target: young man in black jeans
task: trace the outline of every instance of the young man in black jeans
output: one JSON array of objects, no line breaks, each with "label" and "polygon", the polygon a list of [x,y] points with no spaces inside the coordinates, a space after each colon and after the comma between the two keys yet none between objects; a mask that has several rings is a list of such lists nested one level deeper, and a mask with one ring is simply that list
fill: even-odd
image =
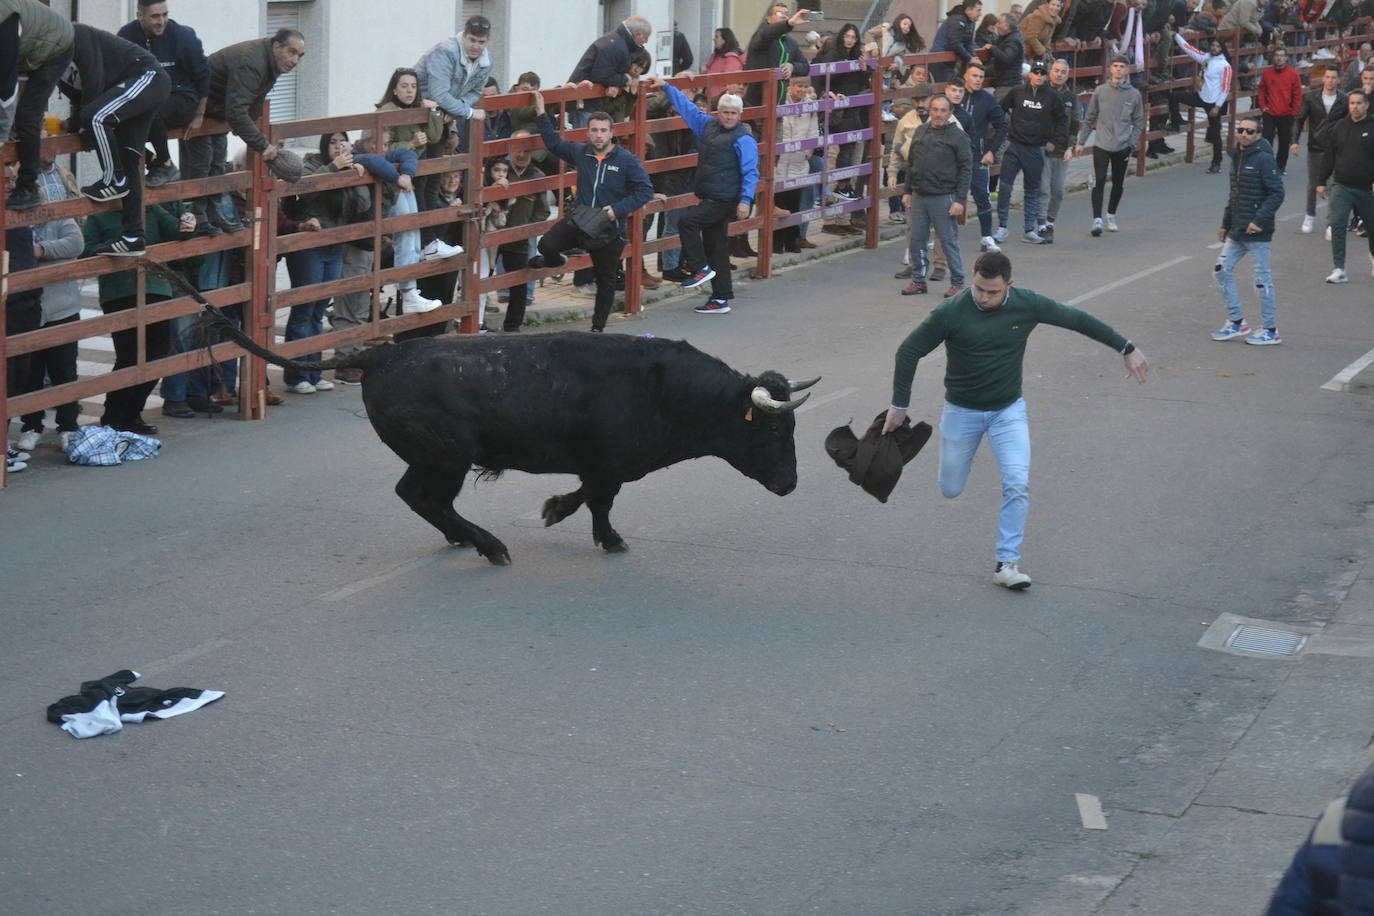
[{"label": "young man in black jeans", "polygon": [[[580,207],[603,208],[619,230],[611,241],[589,249],[596,280],[596,293],[592,331],[603,332],[614,300],[617,275],[625,242],[625,225],[629,215],[652,200],[653,188],[640,160],[631,153],[613,142],[611,117],[602,111],[588,114],[588,142],[571,142],[562,140],[546,112],[542,93],[533,92],[538,128],[547,149],[576,168],[578,176],[575,204]],[[587,237],[574,224],[570,216],[565,216],[540,239],[536,256],[528,262],[531,269],[556,268],[564,264],[563,252],[587,246]]]}]

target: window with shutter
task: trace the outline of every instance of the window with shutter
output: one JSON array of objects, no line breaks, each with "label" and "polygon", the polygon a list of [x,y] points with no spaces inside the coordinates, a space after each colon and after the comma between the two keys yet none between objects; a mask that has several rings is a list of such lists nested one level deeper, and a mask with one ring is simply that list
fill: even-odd
[{"label": "window with shutter", "polygon": [[[270,121],[275,122],[298,119],[297,69],[279,77],[269,95],[270,107]],[[298,2],[275,2],[268,5],[267,16],[267,36],[271,36],[283,28],[295,29],[299,30],[302,4]]]}]

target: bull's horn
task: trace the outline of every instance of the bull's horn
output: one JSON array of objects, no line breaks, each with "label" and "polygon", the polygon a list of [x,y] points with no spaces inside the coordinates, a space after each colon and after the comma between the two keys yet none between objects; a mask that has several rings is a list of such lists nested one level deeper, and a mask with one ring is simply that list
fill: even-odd
[{"label": "bull's horn", "polygon": [[797,381],[793,380],[788,380],[789,389],[794,393],[798,391],[804,390],[814,385],[820,381],[822,377],[818,376],[808,380]]},{"label": "bull's horn", "polygon": [[774,399],[764,387],[760,386],[753,389],[752,394],[752,401],[754,405],[767,412],[774,413],[790,412],[795,410],[810,397],[810,393],[803,396],[798,400],[781,401]]}]

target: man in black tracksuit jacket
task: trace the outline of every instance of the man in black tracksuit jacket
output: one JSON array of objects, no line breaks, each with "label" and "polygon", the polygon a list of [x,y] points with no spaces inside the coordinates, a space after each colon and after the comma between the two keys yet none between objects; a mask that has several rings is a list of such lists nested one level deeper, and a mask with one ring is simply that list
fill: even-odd
[{"label": "man in black tracksuit jacket", "polygon": [[107,32],[79,23],[74,25],[73,63],[76,74],[58,84],[62,92],[72,100],[77,125],[92,135],[102,171],[101,179],[81,189],[84,196],[99,202],[123,198],[123,237],[97,250],[97,254],[136,256],[144,254],[142,176],[139,164],[151,120],[170,93],[170,81],[155,57],[148,51]]},{"label": "man in black tracksuit jacket", "polygon": [[200,128],[205,113],[211,78],[211,67],[195,30],[168,18],[165,0],[139,0],[136,19],[123,26],[117,36],[148,50],[156,57],[171,81],[171,94],[155,115],[149,130],[149,140],[155,153],[149,163],[147,183],[152,188],[180,177],[172,164],[168,138],[168,128]]},{"label": "man in black tracksuit jacket", "polygon": [[1003,99],[1002,106],[1009,116],[1008,146],[1003,158],[998,201],[999,231],[993,236],[998,242],[1006,238],[1012,193],[1018,172],[1025,172],[1023,241],[1032,244],[1043,244],[1046,240],[1036,233],[1041,181],[1044,165],[1044,153],[1047,149],[1062,155],[1068,144],[1068,120],[1064,105],[1058,94],[1047,83],[1048,68],[1038,61],[1032,67],[1028,80]]},{"label": "man in black tracksuit jacket", "polygon": [[[778,100],[785,99],[788,78],[809,75],[809,62],[789,33],[797,26],[806,22],[807,9],[800,9],[789,17],[787,3],[770,3],[766,9],[764,21],[751,37],[747,45],[745,69],[783,69],[786,75],[779,85]],[[763,82],[749,83],[745,93],[745,103],[751,107],[761,105],[763,100]]]},{"label": "man in black tracksuit jacket", "polygon": [[603,332],[615,296],[617,275],[625,242],[624,234],[629,215],[652,200],[653,187],[639,159],[612,140],[610,116],[604,112],[594,112],[588,115],[588,142],[572,142],[563,140],[545,110],[543,97],[537,90],[533,95],[537,117],[536,124],[546,147],[553,154],[576,168],[578,176],[575,204],[577,208],[600,208],[605,209],[619,231],[613,239],[591,248],[586,237],[567,215],[544,234],[538,244],[538,255],[530,259],[528,266],[535,269],[560,267],[565,261],[563,252],[576,248],[586,248],[591,258],[596,281],[596,294],[592,331]]},{"label": "man in black tracksuit jacket", "polygon": [[[1353,207],[1368,226],[1374,226],[1374,194],[1370,191],[1374,183],[1374,119],[1368,116],[1368,100],[1362,91],[1349,93],[1347,100],[1348,114],[1324,129],[1322,139],[1326,146],[1318,176],[1318,193],[1322,193],[1328,179],[1332,179],[1329,220],[1333,230],[1331,243],[1333,271],[1325,280],[1329,283],[1345,283],[1345,227]],[[1374,257],[1374,232],[1368,238],[1370,254]]]},{"label": "man in black tracksuit jacket", "polygon": [[1312,232],[1315,226],[1318,174],[1322,157],[1326,147],[1322,134],[1326,124],[1333,123],[1347,114],[1347,94],[1338,87],[1339,75],[1331,68],[1326,71],[1332,75],[1323,75],[1323,85],[1304,93],[1295,122],[1290,155],[1298,154],[1299,142],[1305,126],[1308,131],[1307,192],[1302,230],[1305,234]]}]

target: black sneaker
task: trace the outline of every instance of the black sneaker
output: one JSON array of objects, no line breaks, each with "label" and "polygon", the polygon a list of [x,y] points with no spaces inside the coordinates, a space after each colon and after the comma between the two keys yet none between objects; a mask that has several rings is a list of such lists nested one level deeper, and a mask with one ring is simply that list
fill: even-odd
[{"label": "black sneaker", "polygon": [[26,210],[36,208],[41,202],[36,186],[17,188],[8,195],[6,203],[6,209],[15,210]]},{"label": "black sneaker", "polygon": [[662,277],[664,281],[679,283],[691,276],[680,266],[662,271]]},{"label": "black sneaker", "polygon": [[217,237],[223,234],[223,230],[216,224],[206,221],[198,220],[198,221],[192,237]]},{"label": "black sneaker", "polygon": [[127,182],[119,183],[106,182],[102,180],[81,188],[81,192],[85,197],[98,202],[104,202],[119,199],[128,195],[130,190]]},{"label": "black sneaker", "polygon": [[535,270],[539,270],[545,268],[545,260],[543,256],[537,254],[527,260],[527,268]]},{"label": "black sneaker", "polygon": [[186,399],[186,405],[194,411],[210,414],[215,414],[222,413],[225,408],[208,398],[191,396]]},{"label": "black sneaker", "polygon": [[145,183],[146,187],[161,187],[170,182],[179,180],[181,176],[179,171],[175,165],[169,161],[164,163],[155,163],[148,167]]},{"label": "black sneaker", "polygon": [[711,280],[715,275],[715,271],[708,265],[701,268],[679,283],[683,289],[693,289]]},{"label": "black sneaker", "polygon": [[161,411],[164,416],[175,418],[194,418],[196,414],[186,401],[166,401],[163,405]]},{"label": "black sneaker", "polygon": [[705,303],[694,308],[694,312],[701,314],[725,314],[730,312],[731,308],[726,300],[714,299],[710,299]]},{"label": "black sneaker", "polygon": [[132,420],[122,421],[118,421],[103,425],[109,425],[116,430],[134,433],[140,435],[151,436],[158,433],[158,427],[154,425],[146,423],[140,417]]},{"label": "black sneaker", "polygon": [[894,279],[910,279],[913,274],[913,268],[909,265],[905,265],[903,268],[894,274]]},{"label": "black sneaker", "polygon": [[113,241],[96,249],[96,254],[101,255],[129,257],[138,257],[146,255],[147,251],[145,243],[141,237],[132,239],[121,236]]}]

